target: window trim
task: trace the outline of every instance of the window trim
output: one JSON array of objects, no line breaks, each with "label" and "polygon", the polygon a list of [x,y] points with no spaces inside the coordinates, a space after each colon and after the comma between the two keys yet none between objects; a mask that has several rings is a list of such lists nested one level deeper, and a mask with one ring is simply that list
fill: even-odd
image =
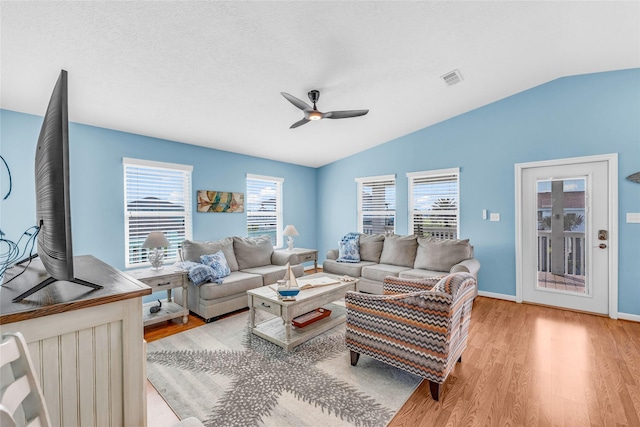
[{"label": "window trim", "polygon": [[[364,218],[362,194],[362,186],[366,183],[370,183],[388,181],[392,181],[397,190],[397,185],[396,174],[386,174],[388,175],[383,175],[355,178],[357,189],[357,231],[360,233],[364,233]],[[397,196],[394,201],[393,218],[393,233],[395,233],[396,227],[397,205]],[[375,214],[383,211],[371,211],[371,213]],[[380,214],[384,216],[384,213]]]},{"label": "window trim", "polygon": [[[174,213],[155,212],[153,216],[184,216],[184,229],[185,239],[191,240],[193,233],[193,205],[191,197],[192,189],[192,178],[193,166],[189,165],[123,157],[122,161],[123,167],[124,229],[124,238],[125,268],[134,268],[147,267],[151,265],[148,260],[146,261],[130,263],[130,241],[129,218],[136,217],[143,217],[147,215],[133,214],[128,210],[127,196],[128,198],[127,185],[127,170],[129,167],[151,169],[158,171],[163,169],[173,172],[184,172],[188,174],[188,178],[184,184],[185,209],[183,214],[177,215]],[[179,261],[179,246],[176,250],[176,257],[166,257],[164,261]]]},{"label": "window trim", "polygon": [[275,214],[276,222],[276,240],[274,248],[279,248],[283,247],[283,230],[284,226],[283,215],[283,196],[284,178],[271,176],[247,173],[245,181],[246,193],[245,206],[246,204],[246,227],[247,235],[249,235],[249,217],[252,216],[249,206],[249,189],[247,185],[247,180],[251,179],[271,182],[275,183],[277,187],[276,206]]},{"label": "window trim", "polygon": [[457,202],[456,217],[456,239],[459,239],[461,235],[460,218],[460,167],[452,168],[424,171],[410,172],[406,174],[408,181],[408,230],[413,234],[415,234],[414,227],[414,214],[425,211],[414,209],[414,195],[413,193],[415,180],[419,178],[434,178],[442,176],[448,176],[455,175],[456,179],[458,203]]}]

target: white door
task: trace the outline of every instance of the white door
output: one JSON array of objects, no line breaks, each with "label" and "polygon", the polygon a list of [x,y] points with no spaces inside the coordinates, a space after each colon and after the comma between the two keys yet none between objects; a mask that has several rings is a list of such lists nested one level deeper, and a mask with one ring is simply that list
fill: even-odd
[{"label": "white door", "polygon": [[520,174],[519,221],[519,257],[520,279],[518,285],[522,301],[603,314],[609,314],[611,252],[610,244],[617,227],[611,227],[611,204],[618,199],[610,194],[610,173],[611,163],[609,159],[597,161],[581,161],[573,159],[568,163],[550,162],[549,167],[539,163],[516,165]]}]

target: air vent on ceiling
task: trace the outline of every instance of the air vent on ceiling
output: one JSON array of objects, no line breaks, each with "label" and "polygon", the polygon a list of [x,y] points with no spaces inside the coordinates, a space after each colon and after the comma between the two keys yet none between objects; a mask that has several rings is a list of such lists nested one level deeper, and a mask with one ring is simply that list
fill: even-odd
[{"label": "air vent on ceiling", "polygon": [[443,80],[448,86],[452,86],[462,81],[463,79],[461,74],[459,70],[456,69],[440,77],[443,79]]}]

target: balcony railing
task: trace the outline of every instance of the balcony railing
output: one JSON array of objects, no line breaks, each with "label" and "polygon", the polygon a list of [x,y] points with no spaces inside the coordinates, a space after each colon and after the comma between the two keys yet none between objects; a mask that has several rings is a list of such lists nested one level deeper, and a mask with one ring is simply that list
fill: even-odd
[{"label": "balcony railing", "polygon": [[[563,233],[564,239],[563,274],[580,275],[585,275],[585,233],[565,231]],[[552,272],[552,264],[551,231],[546,231],[538,230],[538,271],[545,272]]]}]

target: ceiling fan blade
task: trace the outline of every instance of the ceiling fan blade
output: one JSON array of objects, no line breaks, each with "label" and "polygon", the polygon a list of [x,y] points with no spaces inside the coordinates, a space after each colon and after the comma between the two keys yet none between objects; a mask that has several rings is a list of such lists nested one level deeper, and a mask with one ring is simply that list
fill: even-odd
[{"label": "ceiling fan blade", "polygon": [[281,95],[295,106],[302,110],[313,110],[311,109],[313,108],[303,101],[299,99],[294,96],[284,92],[281,92]]},{"label": "ceiling fan blade", "polygon": [[305,124],[311,120],[304,118],[299,121],[295,123],[290,126],[290,129],[296,128]]},{"label": "ceiling fan blade", "polygon": [[336,119],[348,118],[362,116],[367,114],[370,110],[347,110],[345,111],[335,111],[324,113],[323,118]]}]

